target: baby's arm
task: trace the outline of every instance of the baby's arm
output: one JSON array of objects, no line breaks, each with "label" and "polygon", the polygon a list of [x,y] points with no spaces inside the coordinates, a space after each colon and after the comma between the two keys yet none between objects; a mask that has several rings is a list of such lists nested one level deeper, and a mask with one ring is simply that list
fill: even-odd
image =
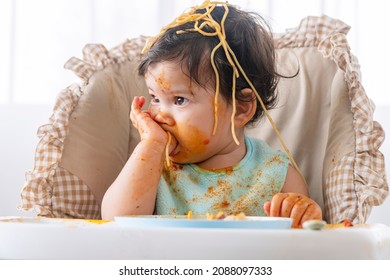
[{"label": "baby's arm", "polygon": [[116,216],[120,215],[143,214],[152,214],[154,210],[158,183],[160,179],[164,161],[164,153],[168,138],[167,133],[150,117],[149,113],[140,111],[145,102],[145,97],[135,97],[133,103],[130,117],[133,124],[138,130],[141,136],[141,140],[134,150],[123,169],[104,195],[102,203],[102,219],[111,219]]},{"label": "baby's arm", "polygon": [[320,206],[315,201],[308,197],[308,191],[305,183],[297,171],[293,167],[289,166],[285,183],[281,192],[273,196],[272,201],[267,201],[264,205],[264,209],[268,216],[277,217],[289,217],[293,218],[292,227],[302,227],[303,222],[313,219],[322,219],[322,212]]}]

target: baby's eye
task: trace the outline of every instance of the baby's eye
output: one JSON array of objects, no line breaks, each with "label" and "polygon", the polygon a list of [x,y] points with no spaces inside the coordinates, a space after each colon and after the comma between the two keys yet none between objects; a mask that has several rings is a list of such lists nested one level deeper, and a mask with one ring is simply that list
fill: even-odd
[{"label": "baby's eye", "polygon": [[151,101],[149,102],[154,103],[159,103],[159,99],[154,95],[150,95],[151,97]]},{"label": "baby's eye", "polygon": [[185,105],[187,103],[188,103],[189,100],[186,98],[178,96],[179,97],[175,97],[175,105],[180,105],[178,106]]}]

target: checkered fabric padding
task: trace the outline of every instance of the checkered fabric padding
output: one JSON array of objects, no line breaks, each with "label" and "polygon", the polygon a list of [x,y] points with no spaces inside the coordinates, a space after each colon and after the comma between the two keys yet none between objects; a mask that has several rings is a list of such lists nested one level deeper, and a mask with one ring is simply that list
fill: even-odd
[{"label": "checkered fabric padding", "polygon": [[[347,219],[357,223],[364,223],[368,217],[372,206],[381,204],[388,194],[383,155],[378,150],[384,139],[384,133],[380,125],[373,120],[373,107],[362,86],[357,60],[351,53],[346,38],[349,26],[337,20],[324,16],[322,17],[308,17],[303,20],[297,29],[290,30],[275,39],[277,49],[298,48],[316,48],[323,54],[324,58],[332,60],[344,74],[351,106],[351,112],[353,116],[354,150],[333,159],[329,173],[324,175],[325,182],[322,187],[325,216],[328,222],[337,223]],[[93,186],[87,186],[83,180],[60,166],[65,140],[67,136],[69,119],[76,107],[85,87],[96,73],[103,70],[106,66],[139,59],[141,51],[147,38],[142,36],[128,41],[108,51],[103,45],[87,45],[83,50],[84,59],[71,58],[64,67],[75,72],[84,82],[80,85],[72,85],[62,92],[58,98],[49,123],[40,127],[38,133],[40,140],[36,152],[34,170],[26,172],[26,182],[21,193],[22,202],[20,209],[33,210],[40,216],[55,217],[100,218],[100,202],[93,194]]]},{"label": "checkered fabric padding", "polygon": [[[26,172],[26,182],[22,189],[20,210],[32,210],[39,216],[63,218],[77,218],[100,219],[100,203],[93,194],[91,187],[86,185],[82,179],[60,166],[67,137],[72,114],[77,107],[82,94],[94,94],[86,91],[86,87],[90,82],[90,78],[97,72],[101,71],[108,65],[125,63],[129,61],[137,61],[141,56],[141,50],[148,38],[141,36],[116,46],[109,51],[102,45],[86,45],[83,50],[83,60],[73,57],[66,62],[65,68],[72,70],[76,75],[82,79],[82,84],[73,84],[61,92],[57,98],[49,123],[39,127],[38,132],[39,142],[35,152],[34,169]],[[76,162],[78,155],[73,155]]]},{"label": "checkered fabric padding", "polygon": [[384,140],[385,133],[379,123],[373,120],[374,107],[367,95],[361,83],[360,68],[357,59],[351,52],[346,36],[350,27],[342,22],[326,16],[320,17],[308,17],[302,20],[298,28],[284,34],[275,41],[277,49],[288,48],[300,48],[317,47],[318,51],[322,53],[324,57],[333,60],[340,70],[344,72],[344,77],[347,87],[353,119],[353,129],[354,135],[353,152],[342,155],[337,159],[333,159],[332,167],[329,173],[324,175],[326,179],[323,188],[325,211],[325,216],[328,222],[337,223],[347,219],[357,223],[364,223],[367,219],[373,206],[382,204],[388,194],[388,188],[385,171],[384,158],[379,149]]}]

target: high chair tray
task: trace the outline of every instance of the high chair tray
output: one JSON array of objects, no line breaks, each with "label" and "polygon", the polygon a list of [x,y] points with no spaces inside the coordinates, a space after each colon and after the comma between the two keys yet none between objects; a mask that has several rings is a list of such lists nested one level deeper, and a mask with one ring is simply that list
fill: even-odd
[{"label": "high chair tray", "polygon": [[337,227],[319,231],[299,229],[270,229],[218,228],[176,227],[128,227],[113,221],[39,218],[3,217],[0,221],[0,259],[72,259],[76,260],[85,259],[118,259],[167,259],[171,260],[212,259],[304,259],[390,259],[390,227],[381,224],[369,225],[358,225],[353,227],[341,228]]}]

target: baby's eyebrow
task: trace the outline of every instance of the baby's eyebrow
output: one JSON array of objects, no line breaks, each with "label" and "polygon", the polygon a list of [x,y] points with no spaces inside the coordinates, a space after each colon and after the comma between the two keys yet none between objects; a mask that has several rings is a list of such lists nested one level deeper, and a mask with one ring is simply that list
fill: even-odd
[{"label": "baby's eyebrow", "polygon": [[188,87],[184,87],[180,85],[176,87],[173,85],[169,90],[165,90],[165,92],[170,94],[173,95],[183,95],[181,96],[187,95],[192,96],[194,95],[192,89]]},{"label": "baby's eyebrow", "polygon": [[[167,90],[163,92],[166,94],[172,95],[187,96],[194,96],[194,94],[192,90],[182,89],[177,89],[173,90]],[[148,87],[148,91],[149,95],[155,95],[157,94],[152,87]]]},{"label": "baby's eyebrow", "polygon": [[193,95],[193,92],[188,90],[169,90],[169,92],[173,94],[188,95]]}]

